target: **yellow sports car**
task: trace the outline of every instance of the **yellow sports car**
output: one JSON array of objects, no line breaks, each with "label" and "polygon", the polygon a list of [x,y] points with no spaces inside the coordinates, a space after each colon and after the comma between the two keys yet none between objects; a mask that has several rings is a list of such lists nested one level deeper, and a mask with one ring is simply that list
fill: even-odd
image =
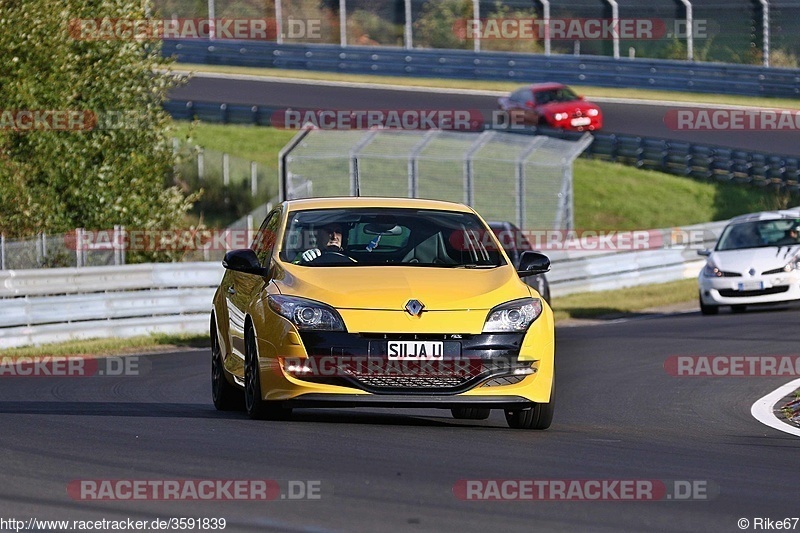
[{"label": "yellow sports car", "polygon": [[536,252],[525,252],[516,271],[491,230],[475,211],[462,204],[416,199],[349,197],[285,201],[268,214],[249,249],[228,252],[223,262],[226,271],[214,298],[210,326],[212,353],[212,388],[214,405],[222,411],[244,407],[251,418],[287,419],[294,407],[417,407],[450,409],[456,419],[486,419],[493,408],[504,410],[509,427],[545,429],[551,425],[554,407],[554,327],[552,311],[538,293],[519,278],[549,271],[550,259]]}]

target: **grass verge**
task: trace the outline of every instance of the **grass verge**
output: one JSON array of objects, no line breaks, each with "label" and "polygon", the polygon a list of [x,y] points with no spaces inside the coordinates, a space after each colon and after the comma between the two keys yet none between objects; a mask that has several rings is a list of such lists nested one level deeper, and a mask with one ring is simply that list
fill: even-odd
[{"label": "grass verge", "polygon": [[691,302],[697,299],[697,279],[689,279],[660,284],[646,285],[617,290],[575,294],[553,298],[555,319],[557,324],[561,321],[571,318],[617,318],[641,315],[646,310],[678,304]]},{"label": "grass verge", "polygon": [[174,335],[162,334],[152,334],[154,335],[125,338],[116,338],[79,340],[35,346],[30,346],[0,350],[0,357],[33,357],[83,355],[99,356],[118,355],[175,350],[190,347],[207,347],[209,343],[207,335],[178,334]]},{"label": "grass verge", "polygon": [[[395,76],[385,76],[281,69],[179,63],[174,65],[173,69],[179,71],[202,72],[229,74],[240,74],[266,77],[332,81],[411,87],[424,87],[508,92],[524,84],[524,80],[512,82],[495,81],[421,78]],[[617,98],[736,105],[751,107],[771,107],[793,109],[800,109],[800,100],[795,99],[742,96],[641,89],[623,89],[589,86],[580,86],[578,92],[590,98],[595,97]]]},{"label": "grass verge", "polygon": [[[554,311],[556,324],[570,318],[618,318],[628,316],[636,316],[646,309],[692,301],[697,296],[697,281],[692,279],[668,283],[643,286],[611,291],[575,294],[554,299]],[[172,335],[158,334],[154,335],[119,339],[96,339],[67,342],[0,350],[0,357],[31,357],[84,355],[103,356],[172,351],[188,347],[207,348],[209,344],[208,335]]]}]

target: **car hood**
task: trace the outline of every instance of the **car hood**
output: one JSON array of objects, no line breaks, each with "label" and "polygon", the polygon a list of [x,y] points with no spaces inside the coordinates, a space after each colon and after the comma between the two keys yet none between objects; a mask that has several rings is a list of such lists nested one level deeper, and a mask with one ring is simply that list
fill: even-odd
[{"label": "car hood", "polygon": [[514,268],[508,265],[491,269],[473,269],[399,266],[361,267],[308,267],[284,264],[284,275],[275,280],[281,293],[313,299],[341,309],[388,310],[402,310],[410,299],[420,300],[428,311],[479,309],[489,309],[503,302],[531,296],[527,286],[521,282]]},{"label": "car hood", "polygon": [[591,109],[599,109],[596,105],[582,100],[576,100],[578,101],[564,102],[553,102],[540,106],[541,109],[549,113],[558,113],[562,112],[571,114],[577,110],[579,110],[584,113]]},{"label": "car hood", "polygon": [[739,250],[715,251],[710,258],[721,271],[745,274],[749,273],[751,269],[755,271],[755,275],[759,275],[765,271],[783,267],[795,256],[800,253],[800,245],[791,246],[773,246]]}]

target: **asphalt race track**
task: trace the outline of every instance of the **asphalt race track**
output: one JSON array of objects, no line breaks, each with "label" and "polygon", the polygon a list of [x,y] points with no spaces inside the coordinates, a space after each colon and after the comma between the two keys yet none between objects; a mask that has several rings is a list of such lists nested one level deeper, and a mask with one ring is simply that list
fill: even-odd
[{"label": "asphalt race track", "polygon": [[[291,422],[251,422],[241,413],[217,413],[210,400],[210,353],[204,350],[141,356],[141,376],[62,378],[0,377],[0,518],[153,520],[174,517],[224,517],[230,531],[609,531],[738,531],[737,519],[758,517],[776,519],[798,516],[797,492],[799,439],[759,424],[749,413],[752,402],[793,378],[757,377],[673,377],[664,372],[664,361],[672,355],[797,355],[799,310],[774,310],[703,318],[697,313],[557,330],[558,403],[552,429],[543,432],[510,430],[499,411],[485,421],[456,421],[444,410],[297,410]],[[79,501],[67,495],[71,480],[233,479],[320,480],[321,499],[299,501]],[[690,480],[703,482],[712,496],[700,501],[462,501],[454,496],[453,485],[463,479],[616,480]]]},{"label": "asphalt race track", "polygon": [[[497,107],[497,98],[493,96],[467,95],[401,90],[313,85],[309,83],[297,83],[211,78],[198,76],[191,79],[186,85],[171,92],[170,97],[175,99],[266,106],[274,108],[334,109],[342,110],[391,109],[423,109],[478,110],[488,117]],[[664,124],[664,117],[668,110],[690,108],[690,104],[667,105],[612,102],[598,102],[604,113],[604,130],[611,132],[680,140],[788,156],[800,156],[800,128],[788,131],[673,131]]]}]

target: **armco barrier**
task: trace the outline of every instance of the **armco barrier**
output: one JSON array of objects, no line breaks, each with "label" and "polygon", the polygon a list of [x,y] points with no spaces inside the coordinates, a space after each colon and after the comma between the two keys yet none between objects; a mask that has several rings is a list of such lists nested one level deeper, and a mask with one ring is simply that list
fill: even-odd
[{"label": "armco barrier", "polygon": [[[0,349],[26,345],[90,338],[126,337],[156,333],[203,333],[207,331],[213,293],[224,272],[219,262],[199,262],[34,270],[0,271]],[[696,253],[696,246],[614,252],[572,251],[547,252],[554,262],[548,277],[556,309],[559,297],[570,293],[606,290],[684,279],[697,275],[704,262]],[[684,234],[701,232],[705,237],[704,245],[709,247],[726,222],[680,228]]]},{"label": "armco barrier", "polygon": [[[594,141],[580,157],[589,157],[682,176],[705,180],[725,181],[800,190],[800,158],[795,157],[733,149],[719,146],[694,144],[682,141],[626,135],[606,132],[593,132]],[[259,106],[177,100],[165,102],[164,108],[175,118],[181,120],[202,120],[208,122],[250,124],[270,126],[274,108]],[[523,134],[542,134],[564,139],[577,140],[584,134],[543,127],[511,132]]]},{"label": "armco barrier", "polygon": [[77,339],[136,336],[151,333],[201,333],[207,330],[212,297],[224,270],[219,262],[177,263],[35,270],[0,271],[0,348]]},{"label": "armco barrier", "polygon": [[576,251],[560,251],[544,252],[551,258],[553,267],[547,276],[554,298],[578,292],[591,292],[618,289],[640,285],[666,282],[696,277],[705,263],[705,259],[696,253],[700,247],[711,248],[728,221],[723,221],[705,224],[675,228],[675,235],[702,235],[702,241],[696,240],[688,246],[684,245],[656,249],[608,252]]},{"label": "armco barrier", "polygon": [[800,93],[800,70],[757,66],[665,60],[613,58],[601,56],[541,55],[506,52],[478,52],[462,50],[422,49],[407,50],[399,48],[322,45],[278,44],[271,42],[238,41],[166,40],[163,47],[163,55],[175,55],[179,62],[339,72],[344,73],[487,80],[523,81],[528,82],[550,81],[578,85],[675,90],[707,93],[783,97],[797,97]]}]

